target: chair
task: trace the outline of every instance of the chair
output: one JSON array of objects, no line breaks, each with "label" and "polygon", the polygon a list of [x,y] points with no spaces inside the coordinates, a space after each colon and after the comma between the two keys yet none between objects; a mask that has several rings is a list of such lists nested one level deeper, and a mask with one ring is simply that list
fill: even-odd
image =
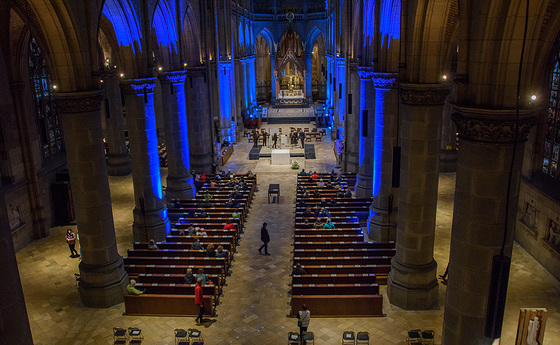
[{"label": "chair", "polygon": [[128,330],[129,344],[141,344],[144,338],[142,334],[142,331],[138,328],[133,327],[129,327]]},{"label": "chair", "polygon": [[315,141],[317,142],[318,141],[322,141],[322,139],[320,135],[315,135]]},{"label": "chair", "polygon": [[175,345],[189,345],[188,333],[183,329],[176,329],[174,330],[175,338]]},{"label": "chair", "polygon": [[282,129],[280,126],[278,131],[280,135],[281,133],[282,135]]},{"label": "chair", "polygon": [[113,329],[114,343],[115,345],[117,344],[121,345],[122,343],[123,345],[127,343],[128,339],[127,330],[119,327],[114,327]]},{"label": "chair", "polygon": [[423,330],[421,334],[422,339],[421,342],[424,345],[432,345],[434,344],[434,340],[435,332],[432,330]]},{"label": "chair", "polygon": [[191,345],[203,345],[204,343],[204,341],[201,332],[197,329],[188,329],[188,335],[190,342]]},{"label": "chair", "polygon": [[344,331],[342,337],[342,344],[345,345],[345,344],[350,345],[354,345],[356,344],[356,340],[355,333],[352,331]]},{"label": "chair", "polygon": [[302,343],[308,345],[312,344],[313,345],[314,345],[314,333],[309,331],[308,332],[304,332],[302,335]]},{"label": "chair", "polygon": [[420,345],[422,344],[421,339],[422,341],[421,334],[421,330],[419,329],[408,330],[407,343],[407,344],[412,345]]},{"label": "chair", "polygon": [[304,128],[304,131],[305,133],[309,133],[309,128]]},{"label": "chair", "polygon": [[300,345],[300,336],[298,332],[289,332],[288,337],[288,345]]},{"label": "chair", "polygon": [[356,336],[356,345],[369,345],[369,332],[365,331],[361,331],[363,332],[358,332]]}]

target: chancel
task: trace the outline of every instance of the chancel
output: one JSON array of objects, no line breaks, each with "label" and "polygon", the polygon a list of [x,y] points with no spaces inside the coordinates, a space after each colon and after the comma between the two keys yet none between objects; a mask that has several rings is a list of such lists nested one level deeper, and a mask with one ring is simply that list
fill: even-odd
[{"label": "chancel", "polygon": [[[178,337],[218,344],[282,343],[290,335],[327,344],[369,339],[380,344],[432,343],[448,345],[545,344],[560,338],[560,99],[560,4],[555,0],[351,0],[4,0],[0,2],[0,220],[0,344],[104,344],[119,340],[171,345]],[[303,309],[310,318],[305,328],[295,318]],[[266,241],[265,253],[257,250]]]}]

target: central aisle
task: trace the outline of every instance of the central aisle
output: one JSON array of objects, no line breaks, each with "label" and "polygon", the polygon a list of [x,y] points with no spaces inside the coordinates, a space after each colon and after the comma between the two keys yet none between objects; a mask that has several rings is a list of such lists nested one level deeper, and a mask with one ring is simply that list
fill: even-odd
[{"label": "central aisle", "polygon": [[[259,191],[255,194],[250,212],[234,258],[231,276],[226,279],[227,284],[224,288],[217,311],[217,321],[212,338],[212,344],[231,343],[233,339],[238,339],[243,343],[267,343],[267,339],[283,339],[289,331],[298,330],[296,319],[286,318],[289,311],[289,290],[292,256],[293,231],[295,204],[296,171],[283,173],[265,173],[261,172],[257,174]],[[261,246],[260,232],[263,222],[267,222],[271,241],[268,248],[270,256],[260,255],[257,249]],[[280,203],[268,204],[268,187],[270,183],[280,183]],[[244,327],[239,327],[239,318],[243,319]],[[233,324],[238,325],[235,329],[227,326]]]}]

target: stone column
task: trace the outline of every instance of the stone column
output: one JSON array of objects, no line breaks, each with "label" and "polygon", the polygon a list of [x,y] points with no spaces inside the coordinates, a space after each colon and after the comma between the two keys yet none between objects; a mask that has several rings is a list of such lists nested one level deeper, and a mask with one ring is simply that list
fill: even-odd
[{"label": "stone column", "polygon": [[245,68],[246,74],[245,81],[247,92],[247,98],[246,102],[248,110],[252,110],[257,104],[256,99],[256,90],[255,67],[255,55],[253,55],[245,58]]},{"label": "stone column", "polygon": [[270,54],[271,68],[271,102],[273,105],[276,101],[277,91],[277,86],[278,80],[275,71],[275,57],[273,53]]},{"label": "stone column", "polygon": [[401,84],[401,99],[402,105],[400,134],[402,151],[401,157],[400,184],[398,207],[396,253],[392,260],[392,268],[388,278],[387,292],[391,303],[407,310],[432,308],[437,301],[438,283],[436,277],[437,264],[433,258],[438,186],[438,164],[440,147],[441,124],[443,103],[447,94],[447,89],[438,84]]},{"label": "stone column", "polygon": [[[346,106],[344,110],[346,115],[345,128],[345,133],[346,141],[343,170],[350,172],[358,172],[359,165],[360,143],[360,129],[361,115],[359,107],[360,103],[360,92],[361,84],[355,63],[350,63],[349,69],[350,69],[348,82],[349,90],[341,96],[346,100]],[[348,94],[352,94],[351,101]]]},{"label": "stone column", "polygon": [[125,96],[125,104],[127,112],[127,120],[130,142],[133,182],[135,201],[133,228],[134,241],[147,241],[151,239],[158,241],[163,241],[170,228],[166,207],[164,207],[161,183],[157,136],[154,108],[153,94],[156,83],[154,78],[122,80],[121,88]]},{"label": "stone column", "polygon": [[373,154],[373,200],[371,205],[368,226],[368,235],[371,240],[383,242],[396,240],[396,227],[397,215],[396,211],[398,202],[397,189],[392,188],[393,148],[397,142],[398,104],[397,75],[392,73],[373,73],[373,82],[376,90],[375,125],[375,139]]},{"label": "stone column", "polygon": [[[357,69],[360,79],[360,92],[359,96],[360,102],[359,117],[360,115],[359,134],[360,145],[359,152],[359,166],[355,191],[356,196],[362,198],[372,197],[373,181],[373,154],[374,146],[375,116],[375,94],[372,79],[373,72],[371,67],[364,67],[358,66]],[[364,111],[367,111],[367,120],[364,116]]]},{"label": "stone column", "polygon": [[193,178],[190,169],[190,161],[189,140],[185,100],[185,89],[184,84],[186,77],[186,71],[171,72],[163,73],[159,76],[162,94],[163,117],[167,154],[168,170],[166,194],[167,201],[175,199],[193,198]]},{"label": "stone column", "polygon": [[[504,234],[508,179],[513,152],[515,125],[515,110],[478,109],[455,106],[453,117],[459,131],[460,145],[457,168],[449,267],[444,319],[442,344],[464,344],[471,345],[492,344],[494,340],[484,336],[484,332],[493,256],[500,254]],[[518,194],[525,140],[532,126],[536,121],[530,111],[521,111],[510,193],[507,233],[503,255],[511,257],[518,199]]]},{"label": "stone column", "polygon": [[74,93],[56,93],[56,102],[62,125],[73,197],[76,213],[76,220],[80,237],[81,261],[79,265],[80,275],[79,291],[82,303],[90,307],[108,307],[122,302],[127,282],[127,275],[124,269],[122,257],[118,254],[117,249],[108,179],[102,138],[103,138],[100,109],[103,97],[100,91]]},{"label": "stone column", "polygon": [[23,293],[9,224],[4,193],[0,190],[0,200],[2,200],[0,207],[0,281],[3,281],[0,285],[0,344],[11,344],[32,345],[33,341]]},{"label": "stone column", "polygon": [[[22,160],[25,172],[25,176],[28,181],[28,191],[33,229],[34,238],[38,239],[49,236],[49,227],[50,221],[45,214],[44,208],[39,187],[37,168],[34,157],[31,130],[32,126],[36,126],[35,119],[28,116],[24,99],[25,83],[21,82],[10,83],[12,95],[13,93],[15,115],[18,131],[20,138],[22,154]],[[32,123],[29,122],[31,119]]]},{"label": "stone column", "polygon": [[247,109],[247,82],[245,78],[246,73],[245,70],[246,65],[244,61],[237,59],[235,62],[235,81],[234,85],[236,92],[235,91],[236,99],[236,117],[236,138],[243,138],[244,127],[243,124],[243,115]]},{"label": "stone column", "polygon": [[117,70],[113,70],[105,71],[102,75],[106,101],[103,113],[104,113],[106,126],[108,147],[107,166],[109,176],[124,176],[131,173],[131,167],[130,156],[126,145],[123,113],[121,101],[121,92],[119,87],[120,81],[120,77]]},{"label": "stone column", "polygon": [[305,85],[306,89],[305,92],[305,96],[309,104],[313,104],[312,89],[312,79],[313,81],[312,72],[312,56],[313,58],[312,52],[308,52],[308,54],[306,54],[306,70]]},{"label": "stone column", "polygon": [[457,156],[458,154],[456,144],[456,133],[457,131],[452,119],[452,111],[453,91],[456,87],[454,83],[450,87],[451,92],[448,96],[444,105],[442,123],[442,134],[440,158],[440,172],[456,172]]},{"label": "stone column", "polygon": [[213,126],[209,100],[209,91],[206,73],[206,67],[203,66],[199,67],[189,67],[187,74],[188,78],[185,85],[187,102],[187,123],[189,135],[189,141],[191,169],[198,173],[204,173],[208,174],[212,172],[212,165],[213,161],[212,150],[213,141],[212,138]]}]

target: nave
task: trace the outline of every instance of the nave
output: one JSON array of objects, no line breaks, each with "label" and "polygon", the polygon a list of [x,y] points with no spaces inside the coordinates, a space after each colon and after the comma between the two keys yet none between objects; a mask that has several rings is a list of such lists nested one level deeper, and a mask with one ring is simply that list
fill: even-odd
[{"label": "nave", "polygon": [[[201,327],[206,344],[285,344],[288,332],[297,330],[296,319],[286,317],[290,310],[288,293],[290,280],[295,193],[297,170],[292,170],[287,166],[271,166],[266,160],[254,161],[246,160],[252,145],[243,140],[236,144],[234,154],[225,168],[235,173],[243,173],[250,169],[258,174],[259,185],[233,265],[217,310],[216,322],[207,327]],[[194,317],[151,317],[123,316],[123,303],[107,309],[85,308],[80,302],[73,275],[78,272],[76,259],[69,259],[63,237],[66,228],[55,228],[49,237],[32,243],[17,254],[20,272],[35,344],[108,344],[112,342],[112,327],[139,327],[145,335],[145,344],[174,344],[173,329],[195,327]],[[436,344],[440,344],[446,286],[440,284],[438,309],[422,311],[406,311],[391,305],[386,297],[386,285],[379,288],[384,297],[383,309],[387,317],[371,318],[312,318],[309,330],[315,332],[316,344],[339,344],[343,330],[369,331],[376,344],[405,344],[406,331],[413,328],[436,330]],[[560,284],[520,246],[515,244],[502,344],[514,344],[519,307],[547,307],[549,311],[545,341],[550,342],[560,337],[560,298],[557,293],[560,289]],[[119,254],[126,255],[126,249],[133,247],[131,230],[133,201],[132,177],[109,177]],[[448,260],[455,174],[440,174],[436,237],[434,257],[439,264],[438,273],[442,275]],[[304,161],[306,171],[328,172],[335,166],[332,154],[332,141],[317,143],[317,159]],[[269,223],[271,256],[260,256],[256,250],[261,245],[259,229],[264,221]],[[269,183],[280,183],[281,195],[280,204],[267,204],[267,188]],[[162,168],[162,183],[167,172]]]}]

